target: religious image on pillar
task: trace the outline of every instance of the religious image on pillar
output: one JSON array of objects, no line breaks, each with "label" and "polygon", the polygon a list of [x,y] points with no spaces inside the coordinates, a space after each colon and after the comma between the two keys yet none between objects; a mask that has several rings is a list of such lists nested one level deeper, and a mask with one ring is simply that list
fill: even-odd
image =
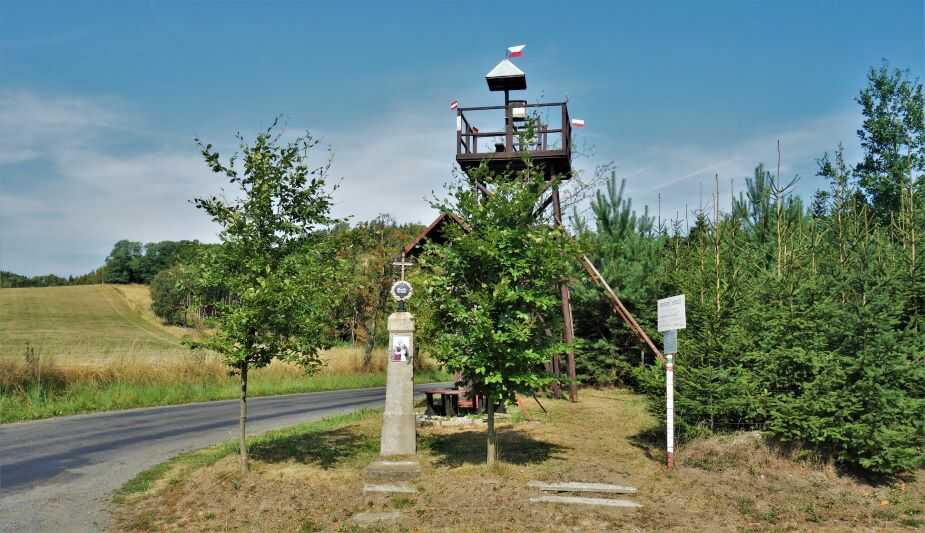
[{"label": "religious image on pillar", "polygon": [[391,362],[409,362],[411,358],[410,345],[410,337],[397,335],[393,337],[392,353]]}]

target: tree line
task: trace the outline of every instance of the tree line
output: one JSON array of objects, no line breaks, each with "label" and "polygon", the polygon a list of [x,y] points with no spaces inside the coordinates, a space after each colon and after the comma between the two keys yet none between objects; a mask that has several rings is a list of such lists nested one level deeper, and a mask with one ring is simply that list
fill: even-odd
[{"label": "tree line", "polygon": [[[338,317],[332,328],[332,336],[338,341],[362,346],[364,351],[364,365],[369,365],[374,347],[385,345],[388,337],[386,321],[389,310],[389,289],[395,278],[394,263],[402,246],[411,241],[424,227],[418,223],[397,223],[389,214],[382,214],[371,220],[350,224],[346,221],[340,221],[323,232],[336,243],[337,257],[341,262],[346,290],[329,294],[337,302],[333,312]],[[196,327],[215,314],[220,303],[227,303],[233,292],[219,280],[204,284],[199,266],[210,248],[202,246],[188,259],[180,260],[153,276],[150,282],[153,311],[167,323],[190,327]]]},{"label": "tree line", "polygon": [[193,262],[204,247],[211,246],[195,240],[165,241],[145,243],[125,239],[116,242],[101,266],[85,274],[65,277],[52,274],[45,275],[27,276],[0,270],[0,288],[41,287],[111,283],[122,284],[135,283],[148,284],[160,272],[176,264]]},{"label": "tree line", "polygon": [[[115,243],[102,266],[84,275],[63,277],[52,274],[29,277],[0,270],[0,288],[45,287],[107,283],[124,284],[131,283],[148,284],[151,288],[153,312],[167,323],[190,327],[202,325],[206,319],[215,315],[218,304],[231,298],[229,290],[221,284],[203,285],[197,267],[205,255],[218,245],[191,240],[168,240],[146,243],[124,239]],[[338,341],[363,345],[365,360],[368,365],[374,347],[384,345],[388,336],[385,324],[388,312],[389,288],[394,279],[392,263],[401,247],[411,241],[423,228],[422,224],[396,222],[390,214],[382,214],[371,220],[355,222],[341,221],[324,230],[338,241],[338,256],[344,259],[351,290],[338,295],[338,322],[334,333]]]}]

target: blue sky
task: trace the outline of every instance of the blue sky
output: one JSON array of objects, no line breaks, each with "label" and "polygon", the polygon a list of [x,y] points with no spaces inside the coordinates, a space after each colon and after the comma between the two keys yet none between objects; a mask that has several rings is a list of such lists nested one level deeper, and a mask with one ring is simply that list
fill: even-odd
[{"label": "blue sky", "polygon": [[776,164],[776,140],[781,138],[784,176],[801,175],[799,190],[806,195],[822,184],[814,177],[815,159],[842,141],[850,158],[856,159],[859,113],[853,99],[864,83],[867,69],[884,59],[921,77],[925,69],[923,1],[884,2],[533,2],[502,7],[488,2],[71,2],[18,2],[6,4],[0,14],[0,268],[28,274],[79,274],[99,266],[116,240],[215,239],[215,227],[187,202],[194,196],[217,192],[222,181],[207,172],[192,141],[195,136],[231,151],[234,131],[252,135],[281,114],[291,135],[308,129],[333,149],[338,214],[362,220],[387,211],[401,221],[427,222],[434,216],[425,199],[452,177],[455,123],[447,104],[457,97],[463,105],[497,105],[498,95],[487,92],[483,77],[510,45],[527,43],[525,56],[514,61],[528,74],[527,99],[568,99],[572,116],[586,119],[587,127],[574,135],[583,152],[574,163],[588,174],[598,165],[611,161],[637,206],[654,205],[660,192],[665,215],[700,206],[700,184],[709,192],[714,174],[719,172],[722,198],[741,185],[756,163]]}]

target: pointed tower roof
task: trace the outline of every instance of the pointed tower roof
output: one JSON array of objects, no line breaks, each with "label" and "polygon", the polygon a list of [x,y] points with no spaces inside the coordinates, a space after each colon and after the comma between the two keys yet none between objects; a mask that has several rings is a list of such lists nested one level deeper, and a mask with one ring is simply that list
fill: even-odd
[{"label": "pointed tower roof", "polygon": [[502,59],[486,76],[486,80],[491,91],[517,90],[526,89],[526,80],[525,73],[515,65],[509,59]]}]

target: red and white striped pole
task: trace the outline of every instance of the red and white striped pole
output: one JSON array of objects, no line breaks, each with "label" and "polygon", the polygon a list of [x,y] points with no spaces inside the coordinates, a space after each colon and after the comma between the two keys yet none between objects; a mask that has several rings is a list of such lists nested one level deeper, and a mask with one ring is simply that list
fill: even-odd
[{"label": "red and white striped pole", "polygon": [[666,441],[667,461],[667,468],[672,470],[673,464],[674,442],[674,414],[673,359],[674,354],[668,352],[666,355]]},{"label": "red and white striped pole", "polygon": [[664,333],[664,347],[666,379],[666,444],[667,468],[672,470],[674,461],[674,358],[678,350],[678,330],[686,328],[686,315],[685,296],[682,294],[658,300],[658,331]]}]

